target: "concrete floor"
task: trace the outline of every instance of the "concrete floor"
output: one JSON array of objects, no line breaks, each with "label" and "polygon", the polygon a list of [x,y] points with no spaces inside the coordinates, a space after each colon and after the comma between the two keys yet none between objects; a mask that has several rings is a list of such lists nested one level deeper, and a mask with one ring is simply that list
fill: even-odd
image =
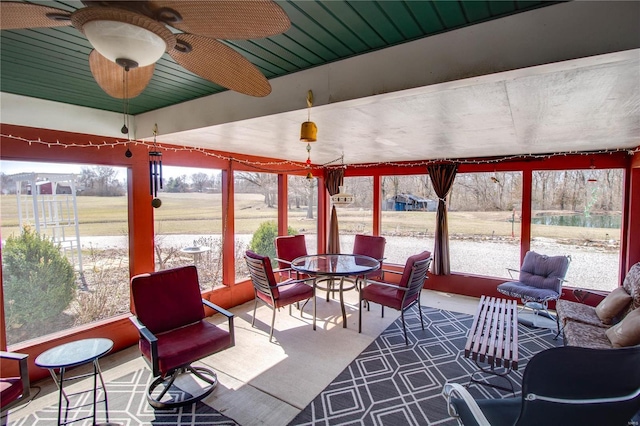
[{"label": "concrete floor", "polygon": [[[370,312],[363,311],[363,331],[358,334],[357,292],[345,292],[348,328],[343,328],[339,302],[335,300],[325,301],[323,292],[319,292],[317,300],[317,329],[313,332],[310,303],[305,307],[303,316],[294,308],[290,317],[287,308],[277,311],[273,342],[268,339],[271,311],[261,303],[258,308],[255,327],[251,327],[253,301],[230,309],[234,314],[236,342],[234,347],[199,361],[217,371],[220,383],[214,392],[202,401],[244,426],[263,425],[286,425],[389,325],[400,315],[397,311],[386,309],[384,318],[380,318],[380,305],[372,305]],[[108,382],[140,368],[147,368],[135,345],[127,349],[100,359],[100,363],[108,390]],[[423,290],[421,302],[425,306],[471,314],[475,313],[478,299],[462,296]],[[52,380],[46,379],[31,385],[42,388],[33,401],[12,411],[9,419],[14,421],[44,407],[57,404],[57,390]],[[69,391],[91,388],[91,384],[83,380],[70,386]],[[223,318],[213,317],[212,323],[225,322]]]}]

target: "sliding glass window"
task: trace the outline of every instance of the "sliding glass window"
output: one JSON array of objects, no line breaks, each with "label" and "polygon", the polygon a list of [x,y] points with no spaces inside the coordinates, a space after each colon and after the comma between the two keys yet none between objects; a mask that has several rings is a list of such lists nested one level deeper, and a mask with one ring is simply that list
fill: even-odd
[{"label": "sliding glass window", "polygon": [[448,216],[451,268],[451,271],[479,275],[510,278],[507,268],[519,269],[520,261],[520,227],[522,188],[522,174],[518,172],[496,172],[492,173],[458,173],[448,199]]},{"label": "sliding glass window", "polygon": [[385,176],[381,177],[382,199],[381,235],[386,238],[385,263],[393,263],[403,265],[409,256],[427,250],[433,253],[436,209],[437,205],[437,199],[428,175],[396,176]]},{"label": "sliding glass window", "polygon": [[158,195],[162,203],[160,207],[154,210],[155,237],[154,241],[156,270],[189,265],[195,265],[198,271],[201,290],[209,290],[222,285],[222,217],[221,170],[170,166],[164,165],[163,170],[163,186]]},{"label": "sliding glass window", "polygon": [[317,231],[318,215],[317,200],[318,190],[317,179],[307,179],[303,176],[288,176],[288,219],[289,233],[298,234],[304,234],[308,254],[315,254],[317,251]]},{"label": "sliding glass window", "polygon": [[105,166],[30,162],[0,161],[2,172],[0,205],[2,244],[3,290],[7,340],[10,345],[129,312],[129,266],[126,168]]},{"label": "sliding glass window", "polygon": [[372,235],[373,223],[373,177],[345,177],[343,181],[344,185],[343,191],[354,196],[354,202],[348,205],[337,207],[337,212],[339,227],[341,253],[352,253],[355,235],[360,234]]},{"label": "sliding glass window", "polygon": [[235,235],[235,263],[236,267],[235,276],[237,281],[248,279],[248,272],[244,258],[245,251],[249,249],[255,252],[275,259],[275,247],[274,240],[278,233],[277,227],[278,215],[278,202],[277,197],[278,191],[277,174],[270,173],[244,172],[235,171],[234,176],[235,191],[234,195]]},{"label": "sliding glass window", "polygon": [[624,171],[620,169],[590,169],[586,170],[542,171],[533,172],[532,191],[532,199],[531,250],[548,255],[571,255],[571,260],[566,278],[568,286],[610,291],[618,286],[620,247],[622,198],[624,181]]}]

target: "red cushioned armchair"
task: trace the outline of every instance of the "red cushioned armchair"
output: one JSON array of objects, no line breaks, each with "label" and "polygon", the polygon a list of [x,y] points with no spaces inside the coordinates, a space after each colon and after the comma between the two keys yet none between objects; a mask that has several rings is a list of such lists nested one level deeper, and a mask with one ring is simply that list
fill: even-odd
[{"label": "red cushioned armchair", "polygon": [[374,280],[384,280],[383,263],[386,243],[386,239],[381,236],[374,236],[359,234],[355,235],[354,243],[353,254],[363,255],[371,257],[379,261],[380,263],[380,268],[375,271],[366,274],[366,278]]},{"label": "red cushioned armchair", "polygon": [[[143,356],[152,369],[154,378],[147,391],[147,400],[154,408],[165,409],[191,404],[203,398],[212,392],[218,383],[216,373],[204,367],[193,367],[191,363],[235,345],[233,318],[233,314],[202,298],[196,268],[192,265],[133,277],[131,283],[134,317],[130,317],[140,334],[139,346]],[[185,374],[192,374],[204,384],[199,391],[191,395],[170,388],[179,377]],[[205,319],[204,305],[227,317],[229,329],[224,329],[209,322]]]},{"label": "red cushioned armchair", "polygon": [[[253,313],[252,328],[254,325],[258,300],[264,303],[273,310],[269,339],[272,340],[275,320],[276,310],[287,305],[289,306],[289,313],[291,316],[291,305],[299,302],[305,300],[313,299],[313,330],[316,330],[316,313],[315,286],[312,279],[305,279],[297,280],[289,279],[277,284],[271,265],[270,257],[260,255],[249,250],[245,252],[245,259],[248,267],[255,292],[254,309]],[[304,306],[301,309],[301,317]]]},{"label": "red cushioned armchair", "polygon": [[302,278],[298,272],[291,269],[291,264],[293,260],[301,256],[307,256],[307,251],[305,237],[302,233],[298,235],[284,236],[279,236],[275,238],[276,256],[279,270],[273,272],[279,272],[281,276],[285,276],[292,279],[294,275],[296,279]]},{"label": "red cushioned armchair", "polygon": [[[397,284],[367,280],[362,282],[363,284],[360,289],[359,314],[359,332],[361,332],[362,324],[362,302],[365,301],[380,304],[383,317],[385,306],[401,311],[401,315],[404,334],[406,344],[408,345],[408,341],[404,316],[404,311],[417,303],[423,331],[424,325],[422,311],[420,304],[420,296],[432,258],[429,251],[423,252],[409,257],[406,263],[399,283]],[[386,273],[396,273],[391,270]],[[367,310],[369,310],[369,303],[367,303]]]},{"label": "red cushioned armchair", "polygon": [[0,407],[1,415],[0,424],[3,426],[7,424],[8,410],[24,402],[30,395],[30,386],[27,361],[28,355],[24,354],[0,351],[0,364],[3,366],[0,369],[6,371],[10,364],[17,364],[20,376],[0,378]]}]

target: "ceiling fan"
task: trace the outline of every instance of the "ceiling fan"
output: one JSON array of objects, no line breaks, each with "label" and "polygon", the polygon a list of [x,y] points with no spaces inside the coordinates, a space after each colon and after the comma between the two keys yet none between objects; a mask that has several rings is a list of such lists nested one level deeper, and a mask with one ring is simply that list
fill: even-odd
[{"label": "ceiling fan", "polygon": [[81,1],[86,6],[72,12],[39,4],[0,1],[0,29],[5,30],[73,26],[84,34],[94,48],[89,55],[90,69],[99,86],[112,97],[123,99],[133,98],[141,93],[151,80],[155,64],[166,51],[180,66],[205,79],[234,91],[253,96],[262,97],[271,93],[271,87],[265,76],[248,60],[239,53],[216,39],[234,40],[266,37],[284,32],[290,27],[290,20],[281,7],[271,0],[227,0],[207,1],[152,0],[148,1]]}]

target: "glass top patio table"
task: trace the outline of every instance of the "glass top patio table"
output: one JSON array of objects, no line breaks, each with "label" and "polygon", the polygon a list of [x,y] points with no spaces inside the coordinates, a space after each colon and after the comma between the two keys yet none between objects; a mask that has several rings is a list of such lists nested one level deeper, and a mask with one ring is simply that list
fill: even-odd
[{"label": "glass top patio table", "polygon": [[[345,254],[317,254],[298,257],[293,260],[291,265],[292,269],[304,274],[314,276],[314,287],[327,291],[327,300],[328,302],[330,292],[339,292],[343,323],[343,328],[347,328],[346,313],[343,294],[344,290],[349,290],[355,288],[355,283],[348,287],[344,287],[345,277],[363,275],[381,268],[378,260],[365,255]],[[338,289],[336,290],[334,286],[334,278],[339,278]],[[327,281],[327,287],[319,287],[317,282],[323,282]]]},{"label": "glass top patio table", "polygon": [[380,268],[380,264],[378,260],[365,255],[345,254],[319,254],[303,256],[294,259],[291,266],[294,270],[311,275],[337,276],[362,275],[376,270]]}]

